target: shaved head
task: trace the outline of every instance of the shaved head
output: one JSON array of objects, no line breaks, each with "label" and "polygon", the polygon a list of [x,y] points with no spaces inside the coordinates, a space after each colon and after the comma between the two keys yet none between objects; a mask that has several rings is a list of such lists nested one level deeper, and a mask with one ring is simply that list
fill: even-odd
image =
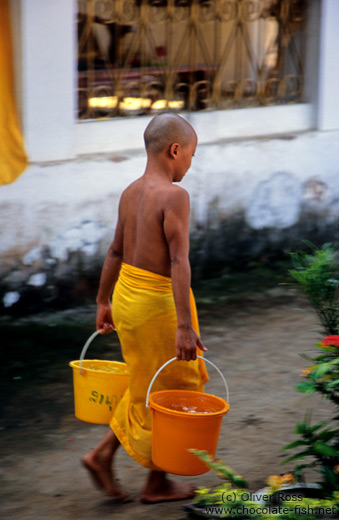
[{"label": "shaved head", "polygon": [[144,140],[147,153],[152,153],[157,154],[162,152],[167,147],[173,143],[178,143],[184,148],[196,138],[196,133],[189,123],[179,115],[171,113],[163,113],[155,116],[150,122],[146,128],[144,134]]}]

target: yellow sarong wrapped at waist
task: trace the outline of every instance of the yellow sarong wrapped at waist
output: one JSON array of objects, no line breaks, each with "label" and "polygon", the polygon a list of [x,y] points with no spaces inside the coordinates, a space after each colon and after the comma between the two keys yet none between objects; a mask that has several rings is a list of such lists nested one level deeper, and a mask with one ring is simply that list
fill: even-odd
[{"label": "yellow sarong wrapped at waist", "polygon": [[[171,278],[163,276],[123,263],[113,296],[113,320],[120,340],[123,357],[129,368],[130,378],[129,386],[115,411],[110,425],[119,440],[131,457],[144,466],[153,469],[157,469],[151,462],[151,414],[145,405],[146,395],[149,384],[156,371],[167,361],[175,356],[175,340],[177,321],[171,282]],[[209,379],[202,359],[188,362],[178,361],[171,363],[160,373],[152,387],[152,391],[167,389],[184,389],[201,391],[204,383]],[[195,331],[199,334],[197,314],[192,290],[190,296],[192,320]]]}]

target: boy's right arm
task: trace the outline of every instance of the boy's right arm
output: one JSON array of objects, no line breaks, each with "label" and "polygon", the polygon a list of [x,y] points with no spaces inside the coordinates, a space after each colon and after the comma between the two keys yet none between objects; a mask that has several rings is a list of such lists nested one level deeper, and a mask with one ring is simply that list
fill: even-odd
[{"label": "boy's right arm", "polygon": [[101,330],[105,333],[109,333],[115,328],[112,317],[111,296],[120,271],[123,255],[123,236],[122,227],[119,219],[116,228],[114,239],[107,252],[101,273],[99,288],[96,300],[97,306],[96,325],[96,329]]}]

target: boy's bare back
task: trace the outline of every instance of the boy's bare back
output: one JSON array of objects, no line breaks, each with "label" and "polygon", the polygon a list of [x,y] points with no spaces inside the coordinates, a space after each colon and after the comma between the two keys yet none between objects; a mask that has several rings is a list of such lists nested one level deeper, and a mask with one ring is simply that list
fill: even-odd
[{"label": "boy's bare back", "polygon": [[181,229],[176,231],[184,243],[188,233],[189,199],[187,192],[181,188],[163,179],[145,174],[126,189],[121,198],[119,212],[119,225],[121,229],[122,250],[123,262],[165,276],[171,276],[171,259],[169,244],[174,227],[178,225]]},{"label": "boy's bare back", "polygon": [[191,126],[181,118],[172,114],[155,117],[147,128],[144,135],[147,154],[147,163],[144,175],[129,186],[122,195],[119,208],[119,215],[115,239],[115,247],[122,256],[123,262],[165,276],[171,276],[171,266],[178,260],[178,256],[188,256],[189,242],[189,197],[186,191],[173,183],[180,182],[189,168],[197,145],[197,137]]}]

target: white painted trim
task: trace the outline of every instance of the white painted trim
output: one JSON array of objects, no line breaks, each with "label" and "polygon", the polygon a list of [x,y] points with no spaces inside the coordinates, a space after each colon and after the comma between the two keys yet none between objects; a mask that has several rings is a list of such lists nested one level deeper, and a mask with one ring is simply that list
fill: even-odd
[{"label": "white painted trim", "polygon": [[[314,117],[314,108],[312,104],[297,104],[234,110],[203,112],[197,113],[187,113],[182,115],[192,124],[198,134],[199,144],[206,144],[226,140],[259,137],[306,131],[313,127]],[[128,118],[121,118],[102,121],[92,121],[80,122],[75,125],[75,155],[98,153],[111,153],[143,149],[143,132],[151,117],[137,117],[132,119]]]}]

